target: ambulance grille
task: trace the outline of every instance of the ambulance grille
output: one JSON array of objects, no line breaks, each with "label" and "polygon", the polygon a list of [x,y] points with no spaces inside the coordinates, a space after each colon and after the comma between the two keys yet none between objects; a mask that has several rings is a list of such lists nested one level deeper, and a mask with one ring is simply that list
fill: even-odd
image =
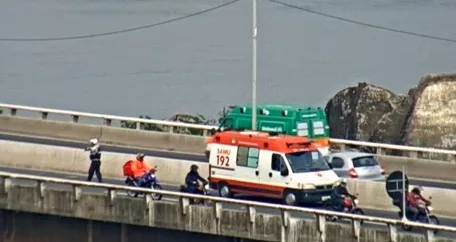
[{"label": "ambulance grille", "polygon": [[332,189],[332,185],[324,185],[322,186],[316,186],[316,189],[321,190],[327,190]]}]

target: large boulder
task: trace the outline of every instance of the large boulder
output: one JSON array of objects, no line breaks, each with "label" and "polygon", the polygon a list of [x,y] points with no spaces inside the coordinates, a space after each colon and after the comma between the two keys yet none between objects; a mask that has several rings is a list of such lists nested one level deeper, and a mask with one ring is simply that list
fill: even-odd
[{"label": "large boulder", "polygon": [[356,86],[344,89],[335,95],[327,104],[325,108],[328,118],[332,138],[338,138],[354,140],[362,140],[385,143],[397,143],[401,136],[401,131],[406,121],[407,114],[411,104],[411,98],[407,95],[397,95],[387,89],[365,83],[360,83]]},{"label": "large boulder", "polygon": [[407,145],[414,146],[431,147],[451,149],[456,148],[456,74],[430,74],[422,77],[413,97],[413,104],[408,113],[407,118],[401,138],[402,142]]}]

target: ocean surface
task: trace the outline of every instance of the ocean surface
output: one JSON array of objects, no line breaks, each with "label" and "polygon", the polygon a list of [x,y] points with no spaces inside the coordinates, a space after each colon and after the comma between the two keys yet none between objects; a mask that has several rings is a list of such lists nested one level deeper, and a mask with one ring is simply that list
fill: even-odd
[{"label": "ocean surface", "polygon": [[[236,3],[212,12],[160,26],[115,35],[62,41],[18,42],[0,41],[0,102],[63,109],[131,116],[147,114],[155,118],[163,118],[178,113],[198,113],[213,117],[223,106],[251,102],[252,56],[252,0],[242,0]],[[401,93],[416,85],[423,74],[456,71],[456,44],[395,33],[336,20],[275,4],[265,0],[258,0],[258,102],[323,105],[342,88],[361,82],[368,82]],[[0,0],[0,38],[50,38],[94,34],[132,28],[178,17],[218,5],[225,1],[203,0]],[[284,0],[285,2],[329,14],[377,25],[442,37],[456,39],[456,1],[452,0]]]}]

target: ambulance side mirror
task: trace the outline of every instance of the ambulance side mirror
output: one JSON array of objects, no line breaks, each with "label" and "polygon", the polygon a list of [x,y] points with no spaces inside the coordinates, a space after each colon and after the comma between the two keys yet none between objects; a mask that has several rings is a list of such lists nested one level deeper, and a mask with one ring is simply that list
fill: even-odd
[{"label": "ambulance side mirror", "polygon": [[333,167],[331,163],[327,162],[327,166],[328,165],[330,169],[333,169]]},{"label": "ambulance side mirror", "polygon": [[280,176],[288,176],[289,174],[289,172],[287,168],[283,168],[285,169],[282,169],[280,174],[282,175]]},{"label": "ambulance side mirror", "polygon": [[281,176],[288,176],[289,174],[289,172],[286,166],[284,166],[286,165],[282,163],[281,166],[281,173],[280,171]]}]

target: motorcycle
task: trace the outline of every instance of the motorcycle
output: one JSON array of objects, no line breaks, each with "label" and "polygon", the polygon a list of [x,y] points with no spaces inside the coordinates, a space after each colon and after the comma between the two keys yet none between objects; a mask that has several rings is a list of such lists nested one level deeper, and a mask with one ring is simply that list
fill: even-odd
[{"label": "motorcycle", "polygon": [[[199,205],[199,204],[209,206],[213,203],[210,201],[205,199],[191,198],[190,199],[190,204],[194,204]],[[191,193],[194,194],[199,194],[204,196],[208,196],[209,194],[209,185],[207,184],[203,184],[201,193]],[[179,191],[185,193],[189,193],[187,187],[188,189],[187,185],[181,185]]]},{"label": "motorcycle", "polygon": [[[128,176],[125,181],[125,182],[128,186],[145,188],[149,188],[155,190],[162,190],[162,188],[160,184],[159,185],[159,180],[158,176],[156,176],[154,172],[147,172],[145,176],[142,184],[139,187],[138,181],[132,177]],[[138,197],[138,195],[145,195],[141,192],[127,191],[127,195],[133,197]],[[153,193],[152,195],[151,193],[153,201],[154,200],[161,200],[162,198],[162,194],[157,194]]]},{"label": "motorcycle", "polygon": [[[359,202],[358,197],[357,199],[358,194],[354,195],[356,196],[350,197],[345,197],[343,203],[343,207],[342,205],[343,210],[340,212],[355,214],[363,215],[365,214],[363,210],[357,206]],[[323,209],[331,211],[340,211],[332,202],[331,200],[327,200],[323,205]],[[326,220],[334,222],[341,219],[339,216],[332,215],[328,215],[327,217],[326,215]],[[364,222],[360,220],[361,224]]]},{"label": "motorcycle", "polygon": [[[439,225],[440,223],[439,219],[434,215],[432,214],[433,208],[432,209],[430,202],[429,204],[425,204],[423,211],[420,212],[417,218],[417,220],[413,220],[413,214],[411,211],[407,211],[406,214],[406,218],[410,221],[418,222],[436,225]],[[394,205],[399,207],[400,211],[398,213],[399,218],[402,218],[403,216],[402,202],[397,200],[392,202]],[[411,231],[413,227],[402,224],[402,228],[407,231]],[[435,230],[434,233],[436,234],[439,230]],[[429,196],[429,200],[433,199]]]}]

